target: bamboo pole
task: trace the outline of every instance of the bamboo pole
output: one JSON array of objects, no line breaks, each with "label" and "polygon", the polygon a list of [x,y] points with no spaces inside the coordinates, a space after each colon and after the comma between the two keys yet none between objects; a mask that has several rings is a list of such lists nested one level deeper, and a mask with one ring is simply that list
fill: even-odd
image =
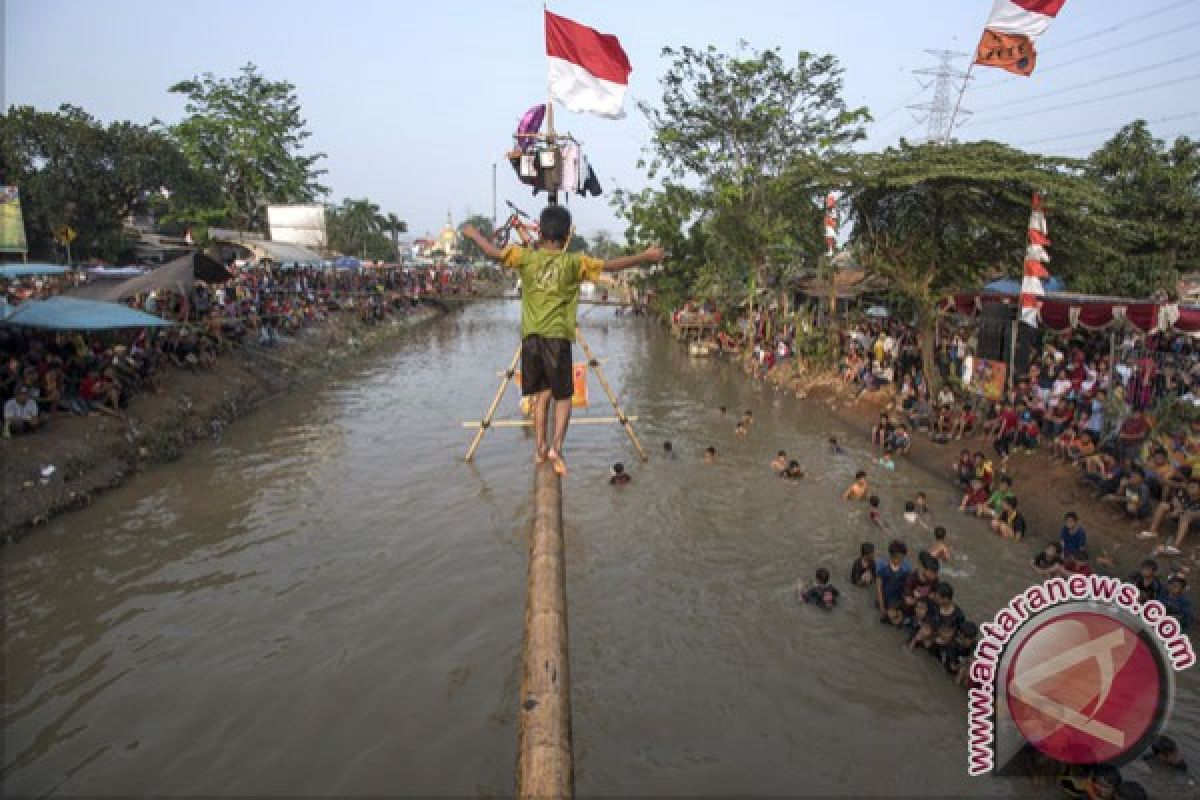
[{"label": "bamboo pole", "polygon": [[[612,416],[596,417],[573,417],[570,425],[609,424],[620,422],[621,418]],[[488,427],[501,428],[515,428],[532,427],[535,423],[530,419],[523,419],[519,420],[493,420]],[[479,421],[463,421],[462,428],[481,428],[483,423]],[[625,418],[632,422],[638,421],[638,416],[630,416]]]},{"label": "bamboo pole", "polygon": [[520,357],[522,348],[519,343],[508,370],[504,373],[504,377],[490,406],[465,456],[465,461],[471,462],[484,434],[491,425],[493,417],[505,390],[515,373],[516,367]]},{"label": "bamboo pole", "polygon": [[571,798],[574,791],[565,563],[562,518],[561,480],[548,462],[534,468],[534,517],[530,541],[521,688],[518,724],[517,797],[524,798]]},{"label": "bamboo pole", "polygon": [[642,461],[646,461],[648,457],[636,435],[628,418],[624,413],[614,392],[608,382],[598,362],[594,357],[580,329],[576,328],[576,334],[577,340],[585,354],[589,366],[596,375],[601,385]]}]

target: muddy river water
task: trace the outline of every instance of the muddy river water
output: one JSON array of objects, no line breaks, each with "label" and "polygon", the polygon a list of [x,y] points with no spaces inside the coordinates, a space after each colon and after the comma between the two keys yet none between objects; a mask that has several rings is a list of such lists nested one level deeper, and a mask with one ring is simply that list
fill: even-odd
[{"label": "muddy river water", "polygon": [[[461,461],[470,437],[459,422],[480,417],[516,344],[517,305],[497,300],[438,320],[327,384],[282,398],[171,464],[155,469],[0,551],[4,573],[3,778],[5,794],[505,794],[512,791],[531,485],[529,440],[517,429],[490,431],[473,466]],[[583,315],[584,329],[653,455],[643,466],[616,427],[576,427],[569,438],[570,476],[564,484],[577,786],[579,794],[1025,795],[1029,784],[965,776],[965,695],[924,655],[914,655],[869,610],[869,597],[844,585],[860,541],[887,542],[840,494],[869,449],[828,416],[744,379],[726,363],[689,358],[657,325],[598,308]],[[956,517],[949,488],[911,465],[876,475],[886,513],[899,528],[902,501],[920,488],[929,492],[937,521],[949,523],[956,555],[947,575],[970,619],[982,620],[1030,582],[1030,545],[1007,544]],[[793,584],[825,565],[843,589],[843,605],[830,615],[796,605]],[[1183,677],[1172,729],[1200,762],[1200,701],[1194,676]],[[774,479],[767,462],[781,448],[798,457],[810,474],[799,486]],[[757,422],[746,440],[714,409],[752,410]],[[635,480],[621,489],[607,486],[608,467],[618,459],[627,463]],[[840,434],[850,453],[833,458],[824,443]],[[595,385],[591,414],[612,413]],[[701,463],[709,444],[721,451],[717,465]],[[516,416],[516,394],[510,390],[501,414]],[[914,551],[930,534],[907,528]],[[672,440],[677,458],[663,458],[663,440]]]}]

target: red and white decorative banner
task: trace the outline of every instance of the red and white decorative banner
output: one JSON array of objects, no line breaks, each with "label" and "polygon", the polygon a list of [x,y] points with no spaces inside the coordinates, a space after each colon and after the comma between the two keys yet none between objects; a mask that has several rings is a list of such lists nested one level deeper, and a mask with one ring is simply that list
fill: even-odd
[{"label": "red and white decorative banner", "polygon": [[1048,235],[1045,214],[1042,208],[1042,196],[1035,192],[1032,199],[1032,208],[1027,235],[1027,245],[1020,296],[1021,318],[1023,323],[1037,328],[1039,311],[1045,294],[1042,279],[1050,277],[1044,264],[1051,260],[1045,248],[1051,244]]},{"label": "red and white decorative banner", "polygon": [[1046,32],[1052,19],[1056,17],[1067,0],[995,0],[992,11],[978,46],[974,63],[983,66],[1000,68],[1018,75],[1029,76],[1035,68],[1037,57],[1034,40]]},{"label": "red and white decorative banner", "polygon": [[824,235],[827,248],[827,256],[832,258],[835,254],[837,233],[836,198],[832,192],[825,197]]}]

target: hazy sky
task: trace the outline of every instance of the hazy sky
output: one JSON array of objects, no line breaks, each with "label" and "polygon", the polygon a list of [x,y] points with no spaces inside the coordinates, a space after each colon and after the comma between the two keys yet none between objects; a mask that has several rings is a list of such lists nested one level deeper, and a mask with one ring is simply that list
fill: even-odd
[{"label": "hazy sky", "polygon": [[[408,220],[414,234],[439,228],[450,210],[458,222],[468,211],[491,212],[491,168],[509,146],[516,120],[527,107],[544,99],[546,76],[541,2],[518,0],[417,2],[350,0],[207,0],[201,4],[166,0],[6,0],[2,100],[50,110],[68,101],[103,119],[178,120],[182,101],[165,91],[173,82],[206,71],[228,76],[251,60],[269,77],[294,82],[312,132],[311,147],[326,153],[331,200],[366,195]],[[620,37],[633,66],[625,120],[613,121],[559,111],[557,127],[581,138],[607,192],[601,199],[572,198],[571,207],[582,232],[623,230],[608,204],[608,189],[644,185],[635,163],[649,133],[634,102],[658,99],[664,45],[714,46],[732,52],[743,39],[752,47],[836,53],[845,69],[845,98],[853,105],[867,105],[876,117],[869,146],[877,147],[925,132],[904,105],[932,100],[910,71],[937,65],[925,49],[973,50],[992,3],[988,0],[637,0],[554,0],[551,10]],[[959,137],[997,139],[1050,152],[1083,155],[1131,118],[1147,118],[1158,135],[1200,134],[1200,0],[1070,0],[1039,45],[1039,67],[1032,79],[1008,78],[998,70],[979,70],[962,106],[976,113]],[[535,213],[546,197],[532,198],[501,159],[498,194]]]}]

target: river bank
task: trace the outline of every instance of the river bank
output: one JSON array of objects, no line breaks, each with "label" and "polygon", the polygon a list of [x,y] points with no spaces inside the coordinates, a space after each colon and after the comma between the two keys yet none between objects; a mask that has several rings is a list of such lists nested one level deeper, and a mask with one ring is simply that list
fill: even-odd
[{"label": "river bank", "polygon": [[[1051,541],[1057,541],[1065,512],[1076,511],[1088,534],[1092,556],[1110,560],[1112,564],[1100,564],[1100,569],[1124,577],[1135,573],[1143,559],[1152,556],[1157,541],[1137,540],[1136,533],[1148,526],[1144,522],[1132,523],[1099,501],[1092,486],[1080,479],[1077,468],[1046,456],[1044,450],[1034,454],[1013,454],[1007,469],[1028,526],[1026,540],[1020,544],[1032,553]],[[891,389],[857,395],[846,387],[835,371],[809,368],[796,359],[770,371],[765,379],[803,403],[823,405],[842,423],[867,442],[880,413],[895,411],[895,395]],[[897,459],[898,468],[907,462],[930,474],[942,485],[957,488],[952,478],[953,466],[961,449],[984,452],[990,459],[995,459],[990,440],[980,434],[946,444],[937,444],[921,433],[914,434],[910,453]],[[1192,570],[1200,559],[1200,548],[1194,542],[1178,557],[1159,556],[1160,573],[1166,575],[1169,565],[1181,565]],[[984,522],[964,517],[950,537],[992,536]],[[755,367],[748,359],[741,364],[748,373]],[[1170,522],[1163,529],[1173,531]]]},{"label": "river bank", "polygon": [[353,312],[331,314],[327,320],[267,349],[251,344],[220,356],[216,369],[191,371],[171,368],[161,377],[159,393],[140,393],[132,398],[123,420],[99,414],[81,417],[58,413],[44,431],[0,442],[3,467],[0,471],[0,539],[6,542],[19,538],[61,512],[87,506],[98,492],[118,486],[134,473],[180,457],[192,443],[205,438],[219,439],[228,423],[263,406],[270,399],[327,378],[349,362],[364,357],[383,344],[462,305],[465,301],[456,299],[436,307],[427,305],[374,325],[364,325]]}]

